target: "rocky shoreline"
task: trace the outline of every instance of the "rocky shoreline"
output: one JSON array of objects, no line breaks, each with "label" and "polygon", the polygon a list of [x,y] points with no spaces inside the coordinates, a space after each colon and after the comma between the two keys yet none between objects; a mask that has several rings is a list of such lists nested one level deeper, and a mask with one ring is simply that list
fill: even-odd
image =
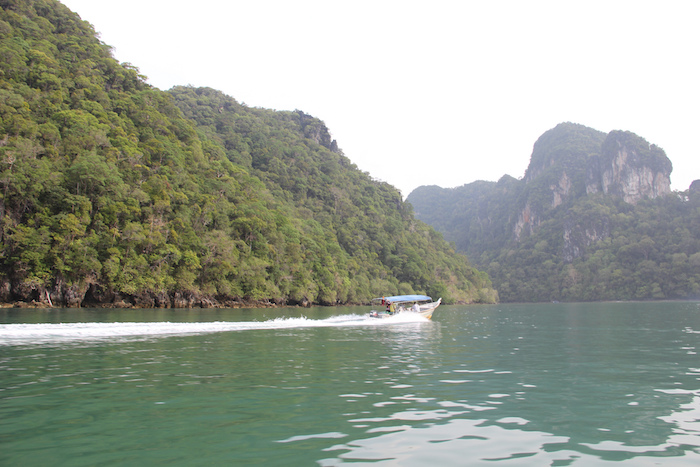
[{"label": "rocky shoreline", "polygon": [[[276,303],[272,301],[256,300],[228,300],[222,303],[215,300],[206,299],[205,302],[197,302],[192,305],[178,306],[146,306],[142,304],[136,304],[128,300],[124,300],[111,303],[82,303],[78,306],[70,306],[59,304],[50,304],[46,301],[36,301],[26,302],[22,301],[6,302],[0,302],[0,309],[7,308],[22,308],[26,309],[37,308],[73,309],[88,308],[100,308],[109,309],[116,308],[139,309],[150,309],[157,308],[161,309],[192,308],[264,308],[291,307],[302,307],[302,305],[282,303]],[[309,304],[303,307],[308,307],[313,306]]]},{"label": "rocky shoreline", "polygon": [[0,281],[0,308],[162,308],[271,308],[285,306],[296,306],[307,307],[316,305],[307,300],[292,303],[287,301],[269,299],[255,300],[236,297],[216,297],[190,292],[157,293],[147,292],[132,294],[119,293],[105,290],[97,284],[91,284],[84,286],[65,286],[59,282],[52,288],[37,286],[12,284],[8,281]]}]

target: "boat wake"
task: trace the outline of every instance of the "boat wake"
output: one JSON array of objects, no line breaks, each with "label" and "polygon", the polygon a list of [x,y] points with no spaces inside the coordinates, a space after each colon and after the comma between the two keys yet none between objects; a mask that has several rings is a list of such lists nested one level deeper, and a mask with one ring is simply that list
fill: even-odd
[{"label": "boat wake", "polygon": [[180,335],[187,335],[239,331],[305,328],[326,327],[365,326],[383,326],[409,323],[430,322],[425,318],[411,314],[400,314],[390,318],[378,319],[360,315],[341,315],[319,320],[304,318],[280,318],[264,321],[238,322],[122,322],[102,323],[98,322],[74,323],[0,324],[0,346],[15,345],[29,345],[93,341],[119,341]]}]

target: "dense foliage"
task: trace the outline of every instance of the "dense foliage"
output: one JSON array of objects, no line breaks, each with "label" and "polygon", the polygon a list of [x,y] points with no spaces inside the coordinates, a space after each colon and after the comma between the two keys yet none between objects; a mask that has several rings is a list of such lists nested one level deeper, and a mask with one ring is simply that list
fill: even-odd
[{"label": "dense foliage", "polygon": [[26,300],[49,301],[77,306],[83,303],[133,303],[140,306],[182,306],[224,304],[240,300],[270,300],[280,303],[358,303],[383,294],[422,292],[461,302],[496,300],[487,276],[471,267],[464,256],[457,255],[436,231],[417,220],[396,189],[361,172],[340,151],[322,122],[301,112],[281,112],[247,107],[214,90],[177,87],[167,94],[148,85],[135,68],[112,59],[110,48],[98,40],[92,27],[55,0],[0,0],[0,301]]},{"label": "dense foliage", "polygon": [[[684,192],[644,201],[633,206],[616,199],[598,194],[575,204],[568,213],[559,213],[542,225],[537,234],[527,238],[518,245],[485,255],[491,260],[486,266],[503,298],[510,301],[535,301],[558,300],[574,301],[672,299],[700,298],[700,197],[687,197]],[[591,243],[580,256],[568,260],[563,253],[562,227],[567,225],[590,226],[592,230],[607,231],[605,238]]]},{"label": "dense foliage", "polygon": [[388,184],[376,181],[356,167],[338,148],[323,122],[300,111],[284,112],[248,108],[219,92],[208,88],[177,87],[170,91],[185,115],[195,121],[202,137],[219,145],[230,159],[263,182],[288,219],[293,219],[302,236],[303,255],[288,257],[289,264],[301,265],[311,258],[306,268],[315,272],[321,301],[357,301],[388,293],[406,293],[420,291],[452,301],[495,301],[495,296],[487,276],[470,267],[463,256],[457,255],[435,231],[415,219],[409,205],[403,201],[398,190]]},{"label": "dense foliage", "polygon": [[[653,170],[671,172],[671,165],[661,149],[628,132],[612,132],[608,135],[576,124],[563,124],[546,133],[535,144],[529,168],[521,181],[505,175],[499,182],[476,182],[457,188],[421,187],[409,195],[408,201],[414,204],[417,217],[436,227],[478,266],[487,270],[502,301],[551,301],[629,300],[695,298],[700,297],[700,189],[677,192],[631,204],[624,201],[615,189],[603,194],[591,176],[591,159],[598,157],[605,163],[612,157],[611,147],[625,146],[638,155],[637,162]],[[567,182],[566,190],[561,189],[562,180]]]}]

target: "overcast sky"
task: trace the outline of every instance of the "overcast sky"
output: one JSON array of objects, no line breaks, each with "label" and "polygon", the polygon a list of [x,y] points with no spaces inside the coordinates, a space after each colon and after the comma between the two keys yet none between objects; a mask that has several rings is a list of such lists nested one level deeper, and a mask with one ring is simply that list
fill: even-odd
[{"label": "overcast sky", "polygon": [[405,197],[419,185],[459,186],[477,180],[495,181],[505,174],[523,177],[536,138],[563,121],[575,122],[606,132],[617,129],[631,131],[664,149],[673,164],[672,189],[685,191],[693,179],[700,179],[700,1],[531,0],[524,1],[246,0],[61,0],[97,29],[102,41],[114,47],[114,58],[137,66],[151,84],[165,91],[176,85],[210,86],[249,106],[281,110],[301,110],[324,121],[346,156],[366,172],[399,188]]}]

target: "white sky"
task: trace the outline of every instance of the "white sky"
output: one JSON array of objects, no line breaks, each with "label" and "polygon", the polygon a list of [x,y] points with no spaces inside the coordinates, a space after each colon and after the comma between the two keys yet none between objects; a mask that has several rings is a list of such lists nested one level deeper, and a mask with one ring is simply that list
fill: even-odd
[{"label": "white sky", "polygon": [[346,156],[366,172],[399,188],[405,197],[419,185],[459,186],[477,180],[497,181],[502,175],[524,176],[536,138],[561,122],[572,121],[606,132],[617,129],[631,131],[664,149],[673,164],[672,189],[685,190],[700,174],[700,2],[693,0],[599,0],[549,1],[367,0],[61,0],[99,31],[102,41],[114,47],[115,59],[136,65],[151,84],[165,91],[175,85],[211,86],[249,106],[283,110],[299,109],[324,121]]}]

